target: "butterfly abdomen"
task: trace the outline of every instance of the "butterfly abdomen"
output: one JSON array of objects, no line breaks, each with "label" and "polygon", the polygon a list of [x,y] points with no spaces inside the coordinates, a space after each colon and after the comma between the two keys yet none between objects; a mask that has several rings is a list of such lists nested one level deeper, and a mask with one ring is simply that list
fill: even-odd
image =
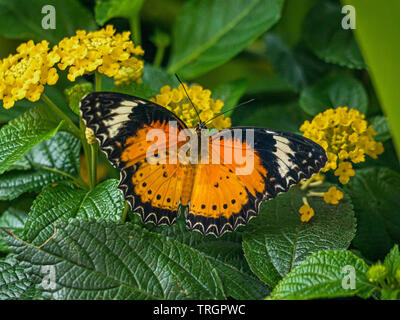
[{"label": "butterfly abdomen", "polygon": [[191,196],[192,191],[195,172],[194,167],[193,165],[187,165],[185,169],[185,173],[181,197],[181,204],[184,206],[188,205],[189,200]]}]

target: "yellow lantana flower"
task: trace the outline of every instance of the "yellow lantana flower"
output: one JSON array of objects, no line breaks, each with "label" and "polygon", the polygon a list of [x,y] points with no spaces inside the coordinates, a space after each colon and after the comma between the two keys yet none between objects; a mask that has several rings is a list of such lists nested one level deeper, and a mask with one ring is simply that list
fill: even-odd
[{"label": "yellow lantana flower", "polygon": [[115,79],[117,84],[119,84],[130,81],[140,81],[142,75],[144,62],[136,57],[141,56],[145,53],[140,46],[135,46],[130,39],[130,32],[116,33],[115,29],[110,24],[107,27],[97,31],[89,32],[82,30],[78,30],[75,36],[64,38],[53,50],[61,57],[61,61],[57,66],[62,70],[68,68],[68,79],[73,82],[78,77],[96,70],[100,73]]},{"label": "yellow lantana flower", "polygon": [[340,182],[344,184],[348,183],[350,177],[354,175],[354,171],[352,168],[352,163],[359,163],[365,161],[365,155],[375,158],[384,152],[382,143],[374,140],[376,133],[372,126],[367,123],[365,116],[357,110],[346,107],[339,107],[335,109],[329,109],[315,116],[313,120],[304,122],[300,129],[304,136],[314,141],[319,144],[326,150],[328,159],[327,163],[322,170],[324,172],[331,170],[335,170],[335,175],[339,176]]},{"label": "yellow lantana flower", "polygon": [[307,222],[314,216],[314,212],[313,208],[312,208],[307,204],[305,204],[300,207],[299,212],[301,216],[301,218],[300,218],[302,222]]},{"label": "yellow lantana flower", "polygon": [[325,202],[327,203],[336,205],[339,204],[339,200],[341,200],[344,196],[342,192],[335,187],[330,187],[328,191],[324,193],[323,197]]},{"label": "yellow lantana flower", "polygon": [[339,181],[343,184],[347,184],[350,178],[351,177],[355,175],[355,172],[350,162],[346,161],[340,163],[338,169],[333,173],[337,176],[339,176]]},{"label": "yellow lantana flower", "polygon": [[13,107],[16,101],[26,98],[33,102],[39,100],[46,84],[53,85],[58,81],[58,75],[57,71],[53,66],[58,62],[60,58],[56,52],[49,52],[49,43],[45,40],[36,44],[31,40],[18,46],[16,54],[8,56],[0,61],[0,100],[3,100],[3,106],[7,109]]},{"label": "yellow lantana flower", "polygon": [[[172,88],[167,85],[161,88],[160,93],[150,100],[162,106],[175,113],[180,119],[184,121],[189,128],[193,128],[198,124],[199,120],[196,111],[188,99],[184,89],[181,84],[176,88]],[[223,101],[211,98],[211,91],[207,89],[203,89],[201,85],[193,85],[189,87],[185,84],[185,88],[191,100],[196,107],[200,115],[201,121],[206,121],[212,118],[219,113],[224,105]],[[222,115],[210,122],[210,127],[220,130],[231,126],[231,119]]]}]

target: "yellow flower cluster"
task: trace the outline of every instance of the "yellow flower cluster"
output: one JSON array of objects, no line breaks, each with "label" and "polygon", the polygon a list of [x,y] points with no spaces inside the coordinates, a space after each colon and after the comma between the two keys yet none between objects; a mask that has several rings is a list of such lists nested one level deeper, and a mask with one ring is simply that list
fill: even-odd
[{"label": "yellow flower cluster", "polygon": [[115,29],[110,24],[105,28],[97,31],[89,32],[82,30],[77,31],[75,36],[65,38],[58,43],[52,50],[62,58],[58,66],[61,70],[65,70],[68,66],[68,79],[73,82],[78,77],[96,70],[100,73],[110,77],[114,77],[118,84],[129,81],[139,81],[142,75],[144,62],[136,57],[145,54],[140,46],[135,46],[130,39],[130,32],[116,33]]},{"label": "yellow flower cluster", "polygon": [[315,116],[313,120],[304,122],[300,129],[304,136],[318,143],[327,151],[328,161],[326,165],[322,170],[324,172],[331,170],[335,170],[335,175],[339,176],[339,181],[343,184],[348,183],[350,177],[354,175],[351,162],[356,163],[365,161],[365,154],[375,159],[376,157],[384,152],[382,143],[374,141],[374,137],[376,133],[373,127],[367,123],[364,115],[357,110],[344,107],[339,107],[335,109],[329,109]]},{"label": "yellow flower cluster", "polygon": [[[168,85],[161,88],[160,93],[156,97],[151,100],[175,113],[180,119],[184,121],[189,128],[194,128],[199,122],[199,121],[196,111],[188,99],[184,89],[181,85],[173,89]],[[224,105],[223,101],[211,99],[211,91],[207,89],[203,89],[200,85],[193,85],[189,88],[185,83],[185,88],[191,100],[196,107],[200,115],[201,121],[206,121],[212,118],[219,113]],[[214,128],[220,130],[231,126],[231,119],[222,115],[213,120],[210,124]]]},{"label": "yellow flower cluster", "polygon": [[0,63],[0,100],[3,100],[3,106],[7,109],[13,107],[16,101],[26,98],[31,101],[38,101],[44,89],[44,84],[53,85],[58,81],[57,70],[53,67],[61,58],[54,52],[49,52],[49,44],[46,40],[36,44],[31,40],[20,45],[17,49],[17,53],[1,60]]}]

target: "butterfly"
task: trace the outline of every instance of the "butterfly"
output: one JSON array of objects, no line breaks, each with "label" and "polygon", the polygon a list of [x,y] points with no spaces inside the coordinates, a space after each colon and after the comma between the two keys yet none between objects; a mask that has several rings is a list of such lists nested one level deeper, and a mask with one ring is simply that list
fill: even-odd
[{"label": "butterfly", "polygon": [[[205,122],[199,122],[194,134],[206,141],[205,149],[209,154],[217,154],[222,158],[237,151],[247,160],[251,160],[253,167],[248,173],[238,174],[239,169],[243,168],[243,163],[225,161],[202,163],[182,162],[180,157],[171,162],[173,154],[169,151],[174,143],[178,150],[182,146],[182,142],[177,142],[176,136],[188,129],[184,122],[169,110],[155,103],[136,97],[124,94],[108,92],[95,92],[87,95],[80,102],[81,115],[85,125],[93,131],[100,147],[114,167],[120,169],[120,181],[118,187],[123,193],[133,212],[140,215],[144,223],[151,222],[157,225],[173,225],[182,209],[185,213],[187,228],[207,234],[213,234],[218,237],[228,231],[235,231],[238,226],[247,224],[250,219],[258,214],[261,202],[275,197],[300,181],[309,178],[323,168],[327,160],[326,152],[321,146],[310,140],[296,134],[251,127],[234,127],[215,132],[204,137]],[[149,161],[147,153],[152,144],[146,137],[154,129],[165,133],[164,161]],[[175,132],[167,125],[175,122]],[[252,132],[251,140],[246,134]]]}]

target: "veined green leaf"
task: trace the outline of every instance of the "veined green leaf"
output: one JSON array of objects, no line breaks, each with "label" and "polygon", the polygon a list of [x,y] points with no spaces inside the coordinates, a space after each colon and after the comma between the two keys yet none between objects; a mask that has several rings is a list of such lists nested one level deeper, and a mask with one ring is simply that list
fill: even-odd
[{"label": "veined green leaf", "polygon": [[341,106],[347,106],[347,107],[359,110],[361,114],[366,114],[368,106],[368,95],[362,84],[357,80],[349,76],[337,74],[332,74],[302,91],[299,102],[302,109],[308,114],[314,116],[319,113],[324,111],[329,108],[333,108]]},{"label": "veined green leaf", "polygon": [[[331,298],[353,296],[357,295],[364,298],[368,298],[376,288],[368,282],[366,275],[368,267],[364,261],[349,251],[337,250],[325,250],[314,253],[290,273],[276,286],[271,294],[272,299],[300,299]],[[354,277],[354,286],[352,289],[351,277]]]},{"label": "veined green leaf", "polygon": [[23,268],[19,266],[18,262],[13,256],[4,260],[0,260],[0,300],[6,300],[17,299],[21,297],[30,286],[31,284],[29,277]]},{"label": "veined green leaf", "polygon": [[304,21],[304,38],[311,49],[320,58],[327,62],[336,64],[350,68],[361,69],[366,67],[359,49],[355,40],[351,29],[344,29],[341,23],[344,16],[341,11],[342,7],[336,3],[328,1],[320,1],[315,7],[310,10]]},{"label": "veined green leaf", "polygon": [[236,299],[259,299],[263,297],[267,294],[268,290],[266,286],[253,275],[244,257],[241,245],[241,232],[229,233],[224,235],[218,239],[211,235],[205,236],[197,232],[190,231],[186,226],[184,217],[182,215],[172,227],[163,226],[157,227],[150,225],[145,225],[148,229],[159,232],[171,238],[189,246],[197,251],[210,262],[218,273],[223,285],[225,294]]},{"label": "veined green leaf", "polygon": [[365,257],[371,260],[376,260],[382,258],[396,243],[400,243],[400,216],[398,213],[398,200],[400,197],[400,175],[396,172],[387,168],[364,168],[356,171],[356,174],[345,187],[346,191],[350,196],[354,205],[354,209],[357,219],[357,231],[356,236],[353,241],[353,245],[360,250]]},{"label": "veined green leaf", "polygon": [[54,233],[54,223],[72,218],[87,219],[102,219],[112,221],[119,221],[124,205],[123,197],[121,192],[117,188],[118,181],[113,179],[105,181],[97,186],[93,191],[88,191],[78,188],[71,184],[61,184],[54,187],[50,186],[44,189],[34,202],[30,211],[25,225],[24,238],[31,243],[40,245]]},{"label": "veined green leaf", "polygon": [[180,12],[173,30],[173,42],[171,59],[167,70],[171,73],[177,73],[186,79],[196,77],[224,63],[240,52],[255,39],[277,22],[280,17],[283,1],[279,0],[227,0],[223,1],[213,0],[193,0],[187,2]]},{"label": "veined green leaf", "polygon": [[[25,221],[27,216],[27,214],[25,211],[15,207],[9,207],[0,217],[0,228],[10,228],[16,234],[20,236],[23,230]],[[8,252],[8,246],[0,235],[0,252]]]},{"label": "veined green leaf", "polygon": [[12,251],[17,253],[17,257],[21,262],[29,265],[34,281],[40,281],[44,275],[40,272],[42,266],[54,266],[56,288],[46,293],[55,299],[221,299],[225,297],[219,277],[213,266],[200,254],[195,250],[183,244],[154,233],[149,232],[137,226],[128,224],[118,224],[108,221],[88,221],[74,219],[58,223],[56,236],[40,249],[26,245],[9,235],[6,231],[2,231]]},{"label": "veined green leaf", "polygon": [[[11,0],[0,0],[0,33],[6,37],[14,39],[32,39],[36,41],[41,41],[45,39],[54,44],[63,38],[75,34],[75,30],[86,29],[94,29],[96,25],[90,11],[83,6],[78,0],[70,0],[66,1],[60,0],[52,0],[51,2],[47,0],[21,0],[17,1]],[[42,9],[47,5],[52,5],[55,9],[56,29],[44,29],[42,26],[42,20],[49,11],[42,15]]]},{"label": "veined green leaf", "polygon": [[[38,192],[46,185],[60,181],[67,180],[73,180],[78,175],[79,169],[79,163],[80,141],[69,133],[65,132],[58,132],[55,137],[40,143],[33,148],[20,160],[24,160],[29,166],[26,170],[15,170],[7,172],[0,176],[0,200],[11,200],[16,198],[26,192]],[[14,166],[17,162],[9,168],[18,169]]]},{"label": "veined green leaf", "polygon": [[[244,232],[243,247],[246,258],[253,272],[269,286],[274,287],[279,279],[284,277],[312,253],[326,249],[347,249],[355,234],[356,222],[349,197],[345,195],[338,205],[326,204],[322,197],[308,197],[308,200],[316,215],[307,223],[301,222],[298,210],[303,204],[302,197],[306,196],[307,191],[303,191],[298,187],[294,187],[286,193],[272,200],[264,202],[260,211],[260,216],[252,220]],[[330,188],[327,184],[312,191],[325,192]]]},{"label": "veined green leaf", "polygon": [[24,154],[37,144],[54,136],[62,124],[53,117],[49,117],[47,106],[40,106],[31,109],[19,117],[10,121],[7,125],[3,126],[0,131],[0,174],[4,173],[11,165],[24,156]]}]

